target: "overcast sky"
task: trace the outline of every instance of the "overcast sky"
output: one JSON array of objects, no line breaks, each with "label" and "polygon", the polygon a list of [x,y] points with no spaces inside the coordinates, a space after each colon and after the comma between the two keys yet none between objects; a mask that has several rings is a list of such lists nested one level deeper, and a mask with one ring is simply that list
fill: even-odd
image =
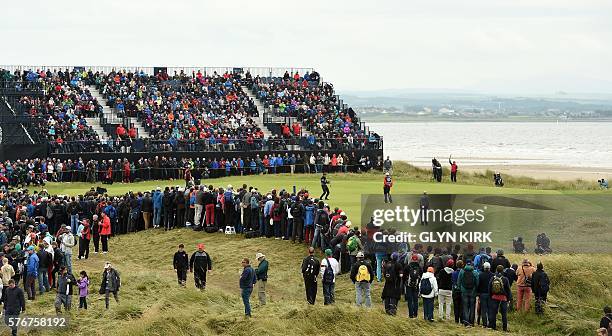
[{"label": "overcast sky", "polygon": [[212,1],[208,0],[142,1],[127,0],[95,1],[21,1],[2,1],[2,18],[0,22],[0,64],[223,66],[288,66],[317,68],[325,80],[333,82],[339,91],[417,88],[474,90],[484,92],[529,93],[553,93],[560,90],[572,92],[612,92],[612,0],[521,0],[345,1],[331,0],[287,1]]}]

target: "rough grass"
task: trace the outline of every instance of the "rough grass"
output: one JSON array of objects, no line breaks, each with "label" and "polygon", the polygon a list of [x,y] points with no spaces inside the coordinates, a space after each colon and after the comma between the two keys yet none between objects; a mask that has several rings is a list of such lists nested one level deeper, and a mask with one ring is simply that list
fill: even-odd
[{"label": "rough grass", "polygon": [[[239,237],[220,234],[208,234],[182,229],[169,232],[154,230],[112,238],[110,242],[110,253],[106,256],[90,254],[90,260],[73,260],[74,271],[87,270],[91,281],[89,311],[70,311],[71,322],[68,330],[30,331],[32,335],[151,335],[357,335],[492,335],[496,333],[481,329],[465,329],[448,322],[438,321],[433,324],[407,318],[406,303],[402,300],[398,317],[385,316],[380,298],[382,286],[376,283],[372,290],[373,308],[368,310],[354,307],[354,290],[346,274],[338,279],[336,290],[337,305],[324,308],[320,289],[315,307],[306,304],[299,268],[306,246],[262,238],[246,240]],[[597,326],[602,307],[612,302],[610,286],[612,282],[612,255],[566,255],[528,256],[533,262],[542,261],[551,278],[550,307],[543,318],[532,314],[510,314],[510,329],[516,335],[591,335]],[[396,163],[394,193],[401,193],[475,193],[490,194],[547,193],[556,194],[570,192],[606,193],[585,182],[552,182],[506,177],[507,184],[517,188],[494,188],[487,174],[460,174],[460,184],[432,183],[428,171]],[[268,284],[268,305],[257,307],[256,295],[252,296],[253,318],[245,320],[238,287],[241,257],[253,258],[258,251],[266,254],[270,263],[270,280]],[[381,193],[382,177],[380,173],[365,174],[337,174],[331,176],[332,204],[346,210],[354,223],[359,222],[360,194]],[[193,277],[189,273],[187,289],[178,287],[171,263],[177,245],[184,242],[190,254],[200,242],[204,242],[214,261],[206,292],[198,292],[193,285]],[[315,195],[319,190],[318,175],[276,175],[223,178],[209,181],[216,186],[249,184],[264,190],[281,187],[309,188]],[[122,275],[122,286],[119,305],[112,300],[110,310],[104,310],[104,300],[98,293],[101,271],[106,260],[112,262]],[[142,191],[176,183],[165,181],[152,181],[127,185],[116,184],[109,188],[109,194],[121,194],[129,190]],[[46,294],[28,305],[28,314],[53,315],[54,294]],[[74,195],[82,194],[91,186],[86,183],[48,184],[48,192]],[[582,226],[604,230],[598,223],[588,222]],[[519,263],[524,256],[509,255],[510,261]],[[75,308],[79,301],[75,295],[73,302]]]},{"label": "rough grass", "polygon": [[[482,329],[465,329],[448,322],[425,323],[422,319],[412,320],[407,319],[406,303],[402,300],[397,318],[384,315],[380,295],[383,285],[375,283],[372,290],[373,308],[368,310],[354,307],[354,290],[346,274],[339,277],[336,291],[337,305],[324,308],[320,289],[315,307],[306,305],[299,267],[306,248],[302,245],[263,238],[244,240],[238,237],[204,233],[181,229],[166,233],[157,229],[111,239],[109,256],[94,255],[87,261],[74,261],[75,271],[85,270],[92,275],[91,283],[90,309],[86,311],[72,311],[70,333],[76,335],[107,335],[110,330],[117,335],[251,335],[255,334],[276,335],[317,335],[322,334],[353,335],[358,334],[401,335],[420,335],[424,334],[447,335],[496,334]],[[550,304],[557,308],[548,308],[545,317],[538,317],[533,314],[510,314],[510,328],[513,333],[523,335],[589,335],[597,327],[601,308],[612,301],[611,285],[612,281],[612,255],[560,255],[538,256],[509,255],[511,262],[519,262],[526,256],[534,262],[542,261],[551,279]],[[254,318],[245,320],[238,288],[238,281],[241,257],[253,257],[258,251],[266,254],[270,264],[270,276],[267,305],[259,308],[255,293],[252,298]],[[178,244],[184,242],[188,251],[193,253],[196,243],[204,243],[214,262],[205,292],[198,292],[193,285],[193,277],[189,273],[187,289],[177,286],[170,260]],[[122,286],[119,305],[111,300],[111,310],[105,311],[103,298],[96,293],[100,283],[100,274],[105,260],[111,261],[122,275]],[[52,314],[52,294],[46,294],[28,307],[29,313]],[[49,334],[63,335],[65,331],[56,331]]]}]

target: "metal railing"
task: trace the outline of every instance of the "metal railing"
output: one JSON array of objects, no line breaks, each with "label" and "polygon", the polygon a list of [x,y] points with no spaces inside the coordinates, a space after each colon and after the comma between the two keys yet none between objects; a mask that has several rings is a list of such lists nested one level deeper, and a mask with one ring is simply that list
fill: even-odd
[{"label": "metal railing", "polygon": [[221,75],[226,72],[231,73],[237,72],[242,73],[250,72],[254,78],[255,76],[266,77],[282,77],[286,71],[292,76],[296,72],[303,75],[307,72],[311,72],[315,69],[304,67],[251,67],[247,66],[241,67],[223,67],[193,66],[189,67],[175,66],[158,66],[154,67],[148,66],[69,66],[47,65],[0,65],[0,69],[4,69],[13,72],[18,70],[21,71],[28,70],[32,71],[41,70],[47,71],[48,70],[52,72],[57,71],[73,70],[74,68],[83,69],[87,71],[108,73],[115,71],[142,72],[149,75],[155,75],[155,69],[165,69],[169,75],[173,75],[175,71],[179,74],[182,70],[185,74],[190,75],[194,72],[200,72],[205,75],[211,75],[215,72]]},{"label": "metal railing", "polygon": [[298,145],[302,150],[320,151],[335,150],[377,150],[382,149],[382,137],[374,139],[367,138],[355,139],[350,143],[347,139],[327,138],[290,137],[281,139],[229,139],[225,141],[205,139],[189,140],[157,140],[137,138],[133,139],[110,139],[98,141],[66,141],[61,144],[49,143],[49,149],[51,153],[110,152],[140,152],[144,153],[161,151],[174,152],[228,152],[288,150]]}]

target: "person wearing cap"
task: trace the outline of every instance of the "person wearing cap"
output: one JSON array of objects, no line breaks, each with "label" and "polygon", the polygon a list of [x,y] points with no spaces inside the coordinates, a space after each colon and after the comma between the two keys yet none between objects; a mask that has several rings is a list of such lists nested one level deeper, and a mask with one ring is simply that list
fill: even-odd
[{"label": "person wearing cap", "polygon": [[201,243],[197,245],[197,250],[192,255],[189,262],[189,268],[191,273],[194,273],[194,278],[196,289],[204,290],[206,286],[206,282],[207,272],[212,272],[212,261],[209,255],[204,248],[204,244]]},{"label": "person wearing cap", "polygon": [[492,260],[491,265],[491,270],[496,270],[498,265],[502,265],[504,270],[511,267],[511,265],[509,261],[504,255],[504,251],[502,249],[498,249],[500,250],[497,250],[497,256]]},{"label": "person wearing cap", "polygon": [[403,271],[404,277],[403,275],[405,290],[405,299],[407,303],[408,307],[408,314],[409,318],[416,318],[418,315],[418,306],[419,308],[418,300],[421,276],[422,276],[422,267],[419,263],[419,256],[416,252],[408,256],[410,257],[409,261],[406,265]]},{"label": "person wearing cap", "polygon": [[54,304],[57,315],[61,314],[61,308],[63,304],[65,310],[68,311],[71,309],[71,304],[73,292],[73,287],[76,283],[76,280],[72,274],[67,272],[65,265],[60,268],[60,273],[58,279],[58,285],[56,298]]},{"label": "person wearing cap", "polygon": [[434,321],[434,300],[438,293],[438,286],[437,281],[434,274],[435,270],[434,267],[427,267],[427,272],[424,273],[421,279],[421,288],[423,288],[423,281],[430,281],[431,290],[429,293],[425,293],[421,292],[421,296],[423,300],[424,319],[427,321],[432,322]]},{"label": "person wearing cap", "polygon": [[178,284],[185,288],[186,285],[187,275],[187,271],[189,267],[189,258],[188,254],[184,250],[184,244],[180,243],[178,247],[178,251],[174,253],[173,262],[173,267],[177,274]]},{"label": "person wearing cap", "polygon": [[455,265],[456,267],[455,271],[452,274],[452,290],[453,308],[455,323],[458,324],[462,322],[462,294],[461,289],[458,284],[458,278],[459,274],[463,268],[464,264],[463,260],[457,260]]},{"label": "person wearing cap", "polygon": [[303,259],[301,267],[301,272],[303,276],[306,294],[307,302],[312,305],[314,305],[316,301],[317,289],[317,278],[320,272],[320,263],[314,255],[315,249],[312,247],[308,247],[308,255]]},{"label": "person wearing cap", "polygon": [[526,312],[529,310],[532,291],[531,285],[533,273],[535,273],[536,270],[528,259],[524,259],[521,265],[516,272],[518,280],[517,281],[518,289],[517,294],[516,311],[520,312],[522,310]]},{"label": "person wearing cap", "polygon": [[258,298],[261,306],[266,304],[266,287],[268,276],[268,272],[269,264],[265,257],[265,255],[259,252],[255,255],[259,263],[255,271],[257,278]]},{"label": "person wearing cap", "polygon": [[39,264],[39,259],[35,251],[34,245],[27,248],[27,255],[28,253],[27,262],[26,289],[29,300],[34,300],[36,291],[35,290],[35,283],[38,276]]},{"label": "person wearing cap", "polygon": [[446,261],[446,265],[443,269],[438,272],[438,281],[439,291],[438,295],[439,309],[439,315],[440,319],[450,320],[451,309],[452,295],[452,274],[454,271],[453,267],[454,265],[454,260],[451,258]]},{"label": "person wearing cap", "polygon": [[385,203],[392,203],[392,198],[390,192],[392,185],[393,187],[393,182],[389,172],[386,172],[385,175],[384,179],[383,188]]},{"label": "person wearing cap", "polygon": [[535,301],[535,310],[536,314],[540,315],[544,313],[544,305],[547,300],[547,294],[549,290],[550,285],[550,281],[548,275],[544,270],[543,265],[540,261],[537,265],[537,270],[533,273],[532,280],[532,291],[534,295]]},{"label": "person wearing cap", "polygon": [[[324,299],[324,305],[327,305],[335,303],[335,283],[336,277],[340,272],[340,267],[339,263],[332,255],[332,250],[328,248],[324,251],[325,253],[325,258],[321,261],[320,268],[320,273],[322,280],[323,291]],[[326,271],[329,266],[332,270],[332,277],[326,276]]]},{"label": "person wearing cap", "polygon": [[479,325],[481,321],[483,326],[488,328],[489,322],[490,302],[489,285],[490,281],[494,274],[491,271],[491,266],[489,262],[484,262],[483,267],[483,271],[479,272],[479,276],[477,292],[479,299],[479,318],[477,322]]},{"label": "person wearing cap", "polygon": [[371,284],[374,278],[374,275],[372,267],[369,261],[365,260],[363,252],[358,252],[356,257],[357,259],[356,263],[352,266],[350,277],[352,281],[355,286],[356,292],[356,305],[360,307],[365,302],[365,306],[370,309],[371,305],[371,295],[370,290]]},{"label": "person wearing cap", "polygon": [[251,317],[250,295],[252,294],[253,286],[257,279],[256,274],[250,264],[250,260],[244,257],[241,263],[243,268],[239,281],[239,286],[241,290],[241,295],[245,309],[245,317]]},{"label": "person wearing cap", "polygon": [[106,309],[109,309],[110,297],[111,292],[114,298],[117,303],[119,303],[118,293],[121,283],[119,272],[115,270],[112,266],[110,262],[106,262],[104,267],[104,271],[102,276],[102,280],[99,292],[100,295],[105,295],[105,305]]},{"label": "person wearing cap", "polygon": [[474,268],[471,261],[468,261],[464,268],[459,273],[457,282],[458,286],[461,290],[462,295],[463,321],[464,325],[469,326],[474,326],[475,314],[475,300],[479,282],[478,284],[479,277],[478,273]]},{"label": "person wearing cap", "polygon": [[273,215],[272,210],[275,203],[272,195],[268,194],[266,197],[266,201],[264,205],[263,212],[264,220],[263,227],[260,227],[260,232],[261,236],[265,236],[271,239],[272,235],[272,226],[269,224],[273,221],[272,217]]}]

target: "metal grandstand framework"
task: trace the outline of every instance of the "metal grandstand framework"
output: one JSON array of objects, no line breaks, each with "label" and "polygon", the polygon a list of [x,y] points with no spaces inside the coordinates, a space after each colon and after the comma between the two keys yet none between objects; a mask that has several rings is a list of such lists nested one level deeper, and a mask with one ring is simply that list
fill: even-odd
[{"label": "metal grandstand framework", "polygon": [[77,68],[88,70],[86,71],[109,73],[113,71],[117,71],[124,70],[130,72],[143,72],[149,75],[154,75],[160,70],[166,70],[168,74],[180,73],[182,71],[187,74],[200,71],[203,75],[211,75],[215,72],[222,74],[226,72],[233,73],[237,72],[244,73],[248,71],[254,76],[267,77],[282,77],[286,71],[292,76],[295,72],[302,74],[309,72],[313,72],[315,68],[301,67],[251,67],[247,66],[243,67],[222,67],[192,66],[188,67],[182,66],[125,66],[120,65],[110,66],[82,65],[0,65],[0,68],[13,72],[17,70],[23,71],[24,70],[45,70],[56,71]]}]

